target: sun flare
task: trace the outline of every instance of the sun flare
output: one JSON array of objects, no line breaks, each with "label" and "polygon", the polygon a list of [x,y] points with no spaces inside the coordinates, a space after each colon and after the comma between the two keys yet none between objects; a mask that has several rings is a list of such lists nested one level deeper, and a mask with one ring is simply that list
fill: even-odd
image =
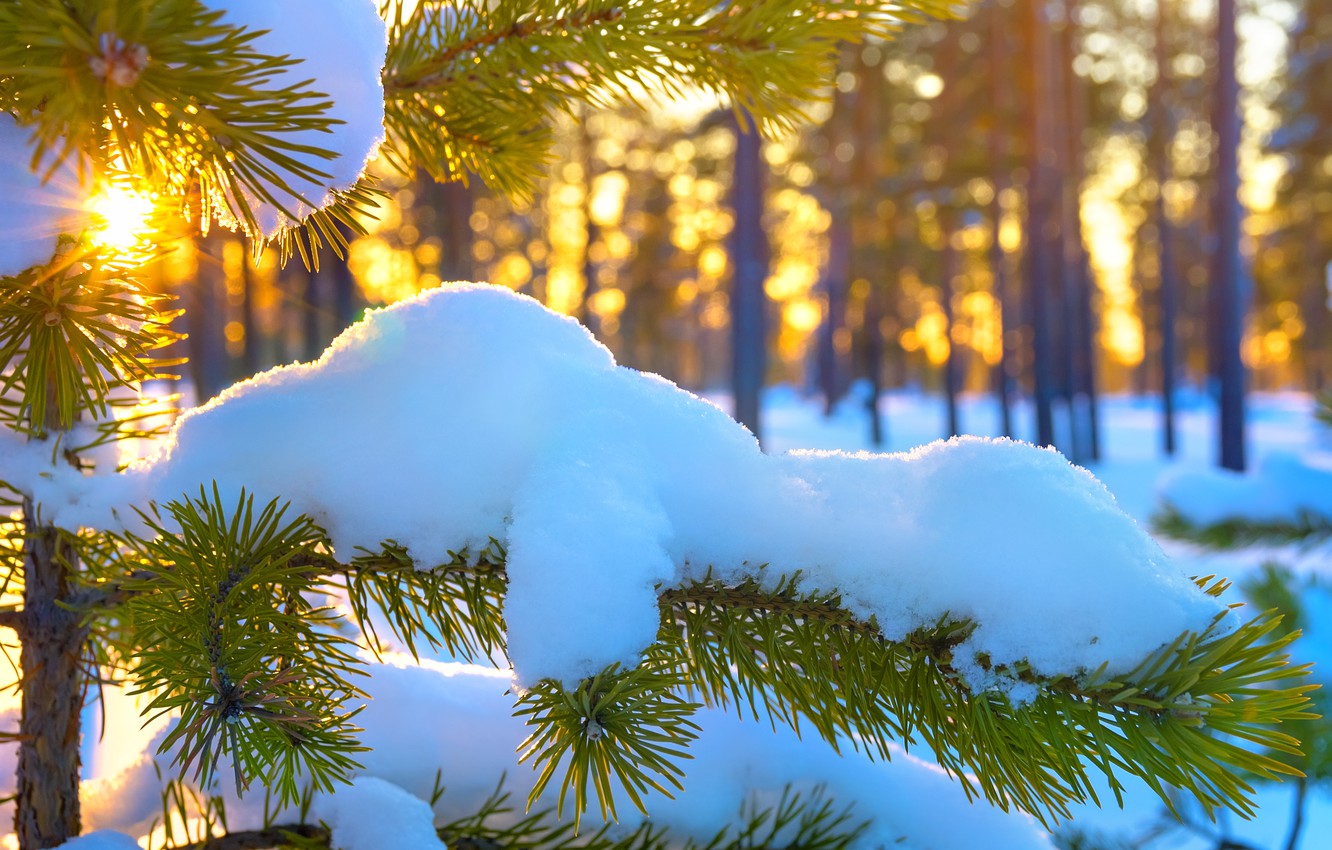
[{"label": "sun flare", "polygon": [[88,202],[88,208],[92,215],[92,232],[94,240],[100,245],[122,251],[127,251],[137,246],[150,229],[149,224],[154,208],[152,197],[122,186],[108,185],[96,193]]}]

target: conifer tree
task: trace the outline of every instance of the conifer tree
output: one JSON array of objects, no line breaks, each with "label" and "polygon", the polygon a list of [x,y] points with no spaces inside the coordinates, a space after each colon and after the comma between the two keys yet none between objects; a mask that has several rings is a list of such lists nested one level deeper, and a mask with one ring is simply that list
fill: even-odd
[{"label": "conifer tree", "polygon": [[[19,635],[22,702],[15,829],[21,850],[55,847],[79,833],[79,717],[86,691],[109,677],[144,695],[147,715],[176,717],[161,751],[180,776],[206,785],[220,769],[296,818],[228,839],[226,846],[328,846],[329,832],[301,819],[309,794],[346,782],[358,765],[356,640],[386,626],[410,646],[436,645],[462,658],[504,657],[508,635],[500,604],[514,583],[506,539],[428,562],[385,534],[380,547],[353,553],[332,547],[330,529],[285,500],[226,495],[214,480],[198,480],[158,501],[118,505],[119,525],[52,520],[60,493],[93,478],[121,480],[119,447],[164,433],[163,414],[139,393],[171,368],[173,301],[150,287],[146,271],[184,222],[195,233],[222,224],[312,262],[322,244],[340,245],[377,197],[363,167],[384,132],[383,157],[409,175],[422,168],[438,180],[480,179],[501,192],[525,193],[542,166],[552,113],[696,86],[728,98],[769,131],[799,119],[801,100],[828,82],[840,42],[889,37],[908,18],[947,11],[943,2],[638,0],[387,2],[376,12],[368,0],[277,4],[240,0],[13,0],[0,7],[0,167],[11,204],[0,239],[0,477],[5,501],[0,567],[8,596],[0,621]],[[1303,669],[1287,666],[1275,616],[1219,615],[1113,675],[1106,667],[1052,674],[967,651],[986,623],[949,613],[896,635],[840,590],[754,569],[710,571],[656,590],[660,629],[635,666],[616,664],[572,682],[545,676],[520,689],[516,711],[533,729],[524,757],[539,770],[533,799],[549,784],[572,821],[592,805],[613,817],[617,800],[650,809],[652,793],[678,790],[699,703],[729,705],[886,758],[890,740],[925,746],[973,795],[1053,821],[1095,794],[1090,774],[1140,776],[1163,795],[1177,787],[1209,807],[1252,812],[1247,776],[1291,774],[1290,764],[1265,752],[1293,753],[1300,745],[1277,727],[1305,716]],[[105,237],[122,210],[96,201],[121,194],[150,199],[155,225],[131,246]],[[840,846],[819,836],[842,823],[817,801],[784,802],[773,817],[800,824],[809,846]],[[497,834],[483,812],[463,828],[479,842],[541,832],[545,847],[570,841],[569,827],[520,823]],[[388,52],[367,86],[357,65],[378,37]],[[624,843],[584,834],[588,846],[656,846],[641,832]],[[319,601],[336,586],[354,613],[345,619]],[[1214,596],[1226,586],[1208,577],[1199,583]]]}]

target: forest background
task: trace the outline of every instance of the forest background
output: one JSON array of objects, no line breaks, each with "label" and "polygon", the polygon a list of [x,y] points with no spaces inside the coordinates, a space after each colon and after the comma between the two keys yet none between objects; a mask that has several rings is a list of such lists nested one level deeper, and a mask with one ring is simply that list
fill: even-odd
[{"label": "forest background", "polygon": [[[565,117],[556,128],[555,157],[531,191],[515,200],[475,179],[442,184],[383,175],[389,198],[344,260],[328,253],[315,274],[294,263],[280,269],[274,250],[254,258],[239,239],[217,230],[159,266],[160,287],[185,299],[191,379],[198,400],[273,364],[312,357],[362,310],[450,280],[485,280],[515,288],[585,322],[625,365],[659,373],[695,390],[735,389],[742,421],[761,433],[756,405],[742,406],[758,386],[784,382],[824,396],[829,409],[857,385],[859,399],[896,386],[943,393],[946,431],[961,432],[954,399],[961,392],[994,392],[1005,412],[1018,396],[1035,396],[1035,433],[1013,435],[1056,445],[1077,462],[1098,457],[1098,394],[1131,392],[1163,395],[1163,446],[1173,451],[1173,408],[1221,387],[1231,347],[1250,388],[1324,390],[1332,381],[1332,323],[1327,273],[1332,251],[1332,155],[1326,147],[1332,95],[1332,5],[1318,0],[1240,3],[1236,60],[1242,134],[1227,138],[1215,7],[1211,3],[1068,0],[1060,4],[991,0],[968,7],[962,19],[909,26],[896,41],[846,48],[830,101],[810,106],[812,123],[760,146],[729,111],[703,99],[660,109],[618,108]],[[1237,151],[1242,211],[1222,209],[1218,162],[1226,144]],[[1217,267],[1227,215],[1242,219],[1236,272]],[[1245,315],[1232,341],[1222,325],[1228,289]],[[134,198],[114,204],[132,239]]]}]

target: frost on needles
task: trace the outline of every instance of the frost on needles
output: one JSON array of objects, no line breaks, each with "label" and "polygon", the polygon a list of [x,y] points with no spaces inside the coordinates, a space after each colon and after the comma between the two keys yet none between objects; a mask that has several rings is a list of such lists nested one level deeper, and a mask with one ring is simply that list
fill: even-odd
[{"label": "frost on needles", "polygon": [[[338,706],[355,704],[351,658],[277,609],[272,589],[334,575],[366,629],[386,624],[409,641],[438,641],[461,655],[506,653],[515,670],[519,714],[533,730],[522,752],[539,769],[533,799],[553,780],[579,812],[594,798],[609,818],[621,793],[642,809],[647,792],[680,789],[697,700],[813,730],[830,742],[887,758],[891,741],[924,746],[974,794],[1045,817],[1063,817],[1070,802],[1096,796],[1087,771],[1139,774],[1164,796],[1166,784],[1190,790],[1207,805],[1249,810],[1242,770],[1279,774],[1283,768],[1208,729],[1280,749],[1298,745],[1272,727],[1302,706],[1300,670],[1286,667],[1268,616],[1241,625],[1216,598],[1224,583],[1197,583],[1178,573],[1099,482],[1052,451],[1010,441],[962,438],[897,455],[803,452],[771,457],[721,410],[660,378],[624,368],[578,324],[502,287],[452,285],[372,313],[341,336],[317,362],[274,368],[178,419],[160,453],[120,474],[86,477],[54,469],[23,482],[47,519],[63,527],[124,528],[131,557],[90,599],[129,601],[131,616],[165,616],[160,594],[185,611],[176,627],[204,630],[175,647],[164,631],[138,675],[169,693],[151,707],[185,712],[168,744],[185,764],[211,768],[231,749],[239,775],[258,773],[275,728],[341,748],[355,743],[356,729]],[[321,760],[308,754],[287,762],[325,785],[355,769],[349,756]],[[294,635],[322,641],[334,660],[283,669]],[[242,717],[241,741],[198,707],[205,703]],[[203,640],[193,685],[181,685],[179,664]],[[227,691],[207,672],[234,657]],[[333,719],[321,726],[298,716],[312,705]],[[280,788],[284,800],[298,795],[293,774]],[[263,621],[260,634],[227,626]]]}]

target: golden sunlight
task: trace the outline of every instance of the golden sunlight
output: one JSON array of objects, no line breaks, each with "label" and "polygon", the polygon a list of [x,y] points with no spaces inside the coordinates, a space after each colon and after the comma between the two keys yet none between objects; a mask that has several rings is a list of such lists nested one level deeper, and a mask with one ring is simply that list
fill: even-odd
[{"label": "golden sunlight", "polygon": [[91,234],[94,241],[99,245],[121,251],[127,251],[136,247],[150,228],[149,223],[155,210],[152,197],[112,183],[104,187],[89,199],[88,208],[92,216]]}]

